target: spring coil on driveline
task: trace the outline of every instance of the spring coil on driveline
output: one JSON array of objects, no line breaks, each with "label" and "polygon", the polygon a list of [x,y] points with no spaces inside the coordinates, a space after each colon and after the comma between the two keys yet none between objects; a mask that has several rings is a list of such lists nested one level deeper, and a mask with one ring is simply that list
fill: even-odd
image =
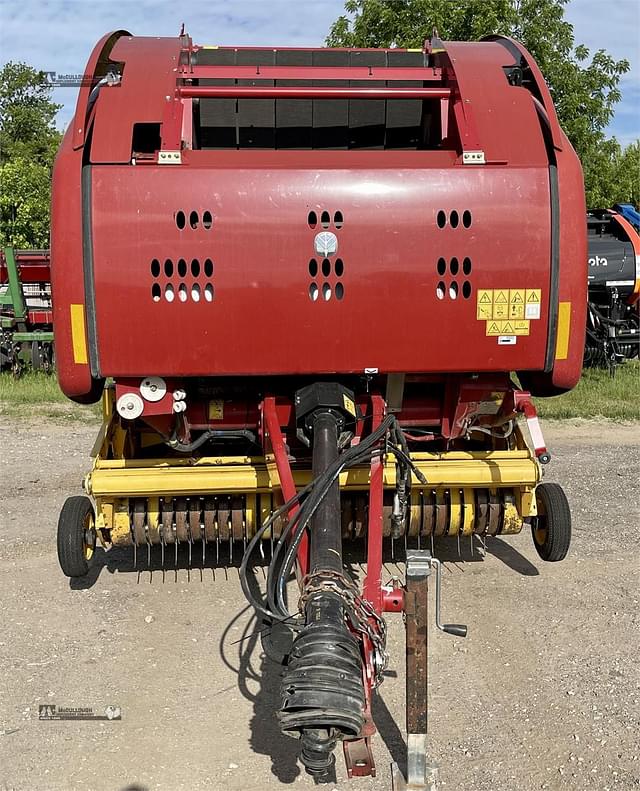
[{"label": "spring coil on driveline", "polygon": [[282,731],[297,738],[303,730],[324,728],[346,736],[358,736],[364,721],[364,692],[362,676],[362,663],[359,644],[346,627],[342,613],[342,603],[331,595],[324,593],[307,603],[307,611],[312,607],[313,617],[294,642],[282,683],[282,704],[278,716]]}]

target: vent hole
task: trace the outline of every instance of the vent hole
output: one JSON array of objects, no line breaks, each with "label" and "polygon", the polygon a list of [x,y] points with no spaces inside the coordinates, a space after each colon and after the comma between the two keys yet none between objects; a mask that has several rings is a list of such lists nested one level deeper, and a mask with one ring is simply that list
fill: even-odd
[{"label": "vent hole", "polygon": [[462,289],[462,295],[464,299],[469,299],[471,295],[472,291],[472,287],[470,282],[466,280],[463,284]]},{"label": "vent hole", "polygon": [[159,284],[155,282],[152,286],[151,292],[153,301],[156,302],[160,301],[161,297],[161,289]]},{"label": "vent hole", "polygon": [[212,215],[210,211],[205,211],[202,216],[202,222],[203,226],[206,230],[210,230],[212,226],[213,222]]},{"label": "vent hole", "polygon": [[214,267],[213,263],[211,259],[207,258],[204,262],[204,272],[205,276],[209,278],[213,276]]},{"label": "vent hole", "polygon": [[186,219],[184,211],[178,211],[175,216],[175,220],[177,228],[181,230],[185,228],[186,223]]},{"label": "vent hole", "polygon": [[324,229],[328,229],[330,224],[330,216],[328,212],[327,211],[323,211],[321,215],[321,224]]},{"label": "vent hole", "polygon": [[157,259],[153,259],[151,263],[151,273],[153,277],[158,277],[160,274],[160,263]]},{"label": "vent hole", "polygon": [[198,277],[200,273],[200,264],[198,259],[193,259],[191,263],[191,273],[193,277]]},{"label": "vent hole", "polygon": [[453,300],[457,299],[458,295],[458,285],[455,281],[450,284],[449,291],[449,297]]},{"label": "vent hole", "polygon": [[198,284],[193,284],[191,288],[191,298],[194,302],[198,302],[200,299],[201,294],[200,287]]},{"label": "vent hole", "polygon": [[315,211],[310,211],[308,215],[308,224],[311,229],[315,229],[317,226],[318,219]]},{"label": "vent hole", "polygon": [[330,284],[325,282],[322,287],[322,295],[325,302],[329,301],[331,297],[331,288]]},{"label": "vent hole", "polygon": [[462,267],[464,275],[468,275],[471,273],[472,269],[472,263],[470,258],[469,257],[465,257],[463,261]]},{"label": "vent hole", "polygon": [[192,211],[189,216],[189,220],[191,228],[195,230],[198,227],[199,221],[198,213],[196,211]]},{"label": "vent hole", "polygon": [[171,284],[167,284],[165,287],[165,298],[167,302],[173,302],[174,300],[175,295],[173,286]]},{"label": "vent hole", "polygon": [[453,257],[450,262],[450,273],[454,276],[458,274],[459,268],[459,262],[457,258],[458,257]]},{"label": "vent hole", "polygon": [[344,264],[342,259],[338,258],[335,262],[334,267],[336,276],[341,278],[344,272]]},{"label": "vent hole", "polygon": [[309,291],[309,295],[310,299],[314,302],[318,300],[319,292],[319,290],[317,285],[315,282],[310,284]]},{"label": "vent hole", "polygon": [[180,302],[187,302],[188,296],[186,285],[184,283],[180,283],[178,287],[178,297]]},{"label": "vent hole", "polygon": [[212,302],[214,297],[214,289],[212,283],[207,283],[204,288],[204,297],[207,302]]},{"label": "vent hole", "polygon": [[437,273],[441,276],[445,275],[446,269],[446,262],[445,258],[441,257],[438,259],[437,266]]},{"label": "vent hole", "polygon": [[183,259],[179,259],[177,263],[177,271],[179,276],[181,277],[185,277],[187,273],[187,265],[185,260]]},{"label": "vent hole", "polygon": [[314,278],[317,276],[318,272],[318,264],[316,260],[312,258],[309,262],[309,272],[310,276]]},{"label": "vent hole", "polygon": [[437,224],[440,229],[444,228],[446,224],[446,215],[445,211],[441,210],[439,210],[437,214]]},{"label": "vent hole", "polygon": [[337,300],[342,300],[344,295],[344,287],[342,283],[338,282],[335,287],[335,296]]},{"label": "vent hole", "polygon": [[466,209],[463,213],[462,221],[465,228],[469,228],[471,226],[472,222],[472,215],[470,211]]},{"label": "vent hole", "polygon": [[436,295],[438,299],[443,300],[445,296],[446,292],[445,282],[441,281],[437,284],[436,291]]},{"label": "vent hole", "polygon": [[334,215],[334,224],[336,228],[336,229],[340,229],[343,225],[344,221],[343,219],[343,215],[341,211],[336,211]]},{"label": "vent hole", "polygon": [[322,274],[326,277],[330,276],[331,270],[331,264],[328,258],[324,258],[322,262]]},{"label": "vent hole", "polygon": [[166,277],[171,277],[173,274],[173,263],[171,259],[166,259],[164,265],[164,269]]},{"label": "vent hole", "polygon": [[449,221],[452,228],[457,228],[459,223],[459,216],[457,211],[453,210],[450,214]]}]

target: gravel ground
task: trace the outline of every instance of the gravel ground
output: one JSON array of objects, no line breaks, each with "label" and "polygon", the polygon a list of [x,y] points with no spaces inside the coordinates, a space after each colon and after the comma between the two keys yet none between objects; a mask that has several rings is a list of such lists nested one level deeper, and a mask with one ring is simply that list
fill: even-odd
[{"label": "gravel ground", "polygon": [[[313,788],[313,782],[296,766],[296,743],[280,736],[275,720],[280,669],[262,658],[255,637],[238,642],[252,630],[235,569],[167,572],[133,572],[128,552],[99,552],[95,574],[71,585],[58,569],[55,546],[56,518],[65,496],[78,493],[96,428],[4,420],[0,425],[2,501],[0,532],[0,790],[5,791],[127,791],[222,789],[249,791],[286,787]],[[555,455],[547,476],[565,485],[574,513],[574,539],[569,557],[561,564],[542,564],[527,534],[491,541],[484,559],[464,542],[460,561],[455,547],[441,542],[435,552],[447,561],[443,590],[444,619],[469,624],[467,641],[435,633],[430,643],[430,752],[440,767],[440,788],[462,791],[609,790],[640,789],[639,564],[638,560],[640,425],[585,423],[546,425],[547,440]],[[390,789],[389,762],[403,757],[403,630],[400,616],[390,616],[391,671],[381,688],[374,712],[380,733],[374,741],[379,777],[348,782],[339,756],[337,781],[328,789]],[[122,721],[44,722],[38,719],[39,704],[122,708]]]}]

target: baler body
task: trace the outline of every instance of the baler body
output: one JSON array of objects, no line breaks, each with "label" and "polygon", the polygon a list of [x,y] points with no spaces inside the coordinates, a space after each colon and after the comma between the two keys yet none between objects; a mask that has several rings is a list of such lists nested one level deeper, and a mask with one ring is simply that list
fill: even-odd
[{"label": "baler body", "polygon": [[[98,45],[88,67],[98,78],[117,65],[123,75],[117,84],[81,89],[76,116],[63,142],[54,179],[52,247],[58,366],[61,386],[70,397],[89,398],[95,379],[155,375],[179,377],[381,373],[532,372],[555,388],[569,389],[580,376],[586,299],[584,209],[580,163],[557,123],[544,81],[524,51],[508,40],[447,44],[437,63],[424,52],[206,48],[187,55],[181,41],[114,34]],[[323,230],[335,235],[336,252],[328,258],[316,249],[315,240]],[[516,55],[527,65],[528,85],[510,83]],[[309,88],[324,91],[335,86],[336,98],[315,98]],[[233,98],[206,95],[220,88],[238,92]],[[415,85],[425,98],[403,98]],[[300,98],[288,98],[293,86],[300,86]],[[367,98],[376,89],[391,98]]]}]

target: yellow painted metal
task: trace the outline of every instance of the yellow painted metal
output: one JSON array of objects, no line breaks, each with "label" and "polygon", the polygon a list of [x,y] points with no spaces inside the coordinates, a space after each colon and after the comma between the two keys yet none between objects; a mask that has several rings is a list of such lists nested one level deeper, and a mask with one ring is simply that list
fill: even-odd
[{"label": "yellow painted metal", "polygon": [[88,360],[85,331],[84,304],[70,304],[70,317],[74,362],[77,364],[87,364]]},{"label": "yellow painted metal", "polygon": [[[277,477],[262,458],[233,457],[221,458],[206,457],[198,460],[184,459],[129,460],[97,458],[93,470],[85,480],[86,491],[96,497],[159,496],[170,492],[175,496],[269,492],[278,489]],[[476,453],[454,452],[440,454],[412,453],[412,460],[425,476],[432,487],[533,487],[540,481],[540,470],[537,462],[528,451],[489,451]],[[366,490],[369,485],[369,467],[358,467],[340,474],[340,488],[346,490]],[[388,461],[383,467],[383,481],[385,488],[395,488],[396,464]],[[296,486],[303,487],[311,481],[311,470],[294,468],[293,475]],[[413,477],[413,486],[419,486],[419,482]]]},{"label": "yellow painted metal", "polygon": [[464,488],[462,493],[463,499],[463,512],[462,533],[465,535],[471,535],[474,531],[474,524],[476,516],[475,509],[475,501],[474,490],[470,488]]},{"label": "yellow painted metal", "polygon": [[449,512],[448,535],[453,536],[457,535],[460,531],[462,524],[462,494],[460,488],[451,488],[449,495]]},{"label": "yellow painted metal", "polygon": [[115,544],[131,544],[130,522],[129,513],[129,502],[125,499],[119,499],[114,502],[114,509],[113,526],[111,532],[111,541]]},{"label": "yellow painted metal", "polygon": [[519,499],[519,512],[522,517],[528,517],[537,516],[538,511],[537,506],[537,502],[534,489],[530,487],[523,487],[516,491],[516,495]]},{"label": "yellow painted metal", "polygon": [[571,314],[571,302],[560,302],[558,306],[557,334],[556,341],[555,360],[566,360],[568,356],[570,334]]},{"label": "yellow painted metal", "polygon": [[158,496],[148,498],[147,503],[147,523],[149,536],[149,540],[153,543],[159,542],[160,538],[160,502]]},{"label": "yellow painted metal", "polygon": [[505,503],[504,508],[504,515],[502,528],[499,534],[515,534],[520,532],[522,528],[522,518],[518,511],[517,506],[513,503]]}]

